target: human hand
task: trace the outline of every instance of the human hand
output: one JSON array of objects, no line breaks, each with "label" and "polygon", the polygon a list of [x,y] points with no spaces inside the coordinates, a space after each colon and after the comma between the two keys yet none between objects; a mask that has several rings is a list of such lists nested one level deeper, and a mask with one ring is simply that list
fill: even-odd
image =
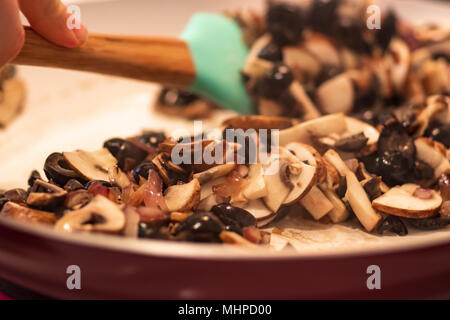
[{"label": "human hand", "polygon": [[48,40],[54,43],[65,47],[74,48],[80,46],[86,41],[88,34],[87,30],[82,24],[80,29],[69,29],[67,26],[67,21],[70,16],[64,4],[57,0],[0,0],[0,69],[7,63],[14,59],[20,51],[24,43],[25,37],[24,30],[19,15],[19,9],[26,16],[32,28]]}]

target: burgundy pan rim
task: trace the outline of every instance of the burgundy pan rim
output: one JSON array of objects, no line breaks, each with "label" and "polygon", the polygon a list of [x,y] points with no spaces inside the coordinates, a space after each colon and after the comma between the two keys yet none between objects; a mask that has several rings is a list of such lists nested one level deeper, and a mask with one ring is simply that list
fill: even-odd
[{"label": "burgundy pan rim", "polygon": [[5,218],[0,218],[0,225],[23,233],[30,234],[50,240],[85,246],[94,247],[100,249],[107,249],[127,253],[135,253],[145,255],[205,260],[264,260],[269,259],[273,260],[296,259],[323,259],[374,255],[414,250],[433,247],[441,245],[450,244],[450,229],[444,230],[438,233],[434,232],[427,232],[434,235],[428,238],[411,236],[402,238],[398,237],[390,244],[374,244],[369,242],[361,247],[341,248],[333,248],[317,251],[300,252],[282,251],[275,252],[264,248],[258,249],[244,248],[232,245],[212,244],[176,243],[160,240],[149,240],[125,238],[112,235],[97,234],[63,233],[46,226],[31,225]]}]

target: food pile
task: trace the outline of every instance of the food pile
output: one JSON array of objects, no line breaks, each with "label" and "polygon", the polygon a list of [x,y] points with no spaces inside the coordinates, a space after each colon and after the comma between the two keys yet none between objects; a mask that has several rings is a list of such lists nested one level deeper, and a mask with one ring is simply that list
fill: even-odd
[{"label": "food pile", "polygon": [[21,111],[24,103],[25,97],[25,87],[23,83],[17,76],[15,67],[11,65],[7,65],[6,67],[0,69],[0,128],[4,127],[10,123]]},{"label": "food pile", "polygon": [[[149,131],[127,139],[115,138],[105,142],[102,149],[91,152],[81,150],[50,154],[44,165],[45,179],[35,170],[28,179],[29,188],[0,191],[0,216],[49,225],[60,231],[118,234],[123,236],[180,241],[226,243],[250,246],[270,244],[270,227],[288,215],[305,214],[312,220],[327,224],[350,222],[372,234],[406,236],[408,229],[433,230],[448,227],[450,219],[450,32],[439,27],[412,28],[398,20],[392,10],[383,14],[382,30],[366,29],[365,1],[269,1],[266,16],[245,12],[228,13],[242,26],[246,41],[251,50],[242,74],[259,115],[234,117],[225,121],[217,136],[192,137],[191,142],[159,132]],[[162,108],[194,118],[211,111],[212,105],[189,93],[165,87],[158,100]],[[222,149],[221,162],[196,161],[189,155],[189,161],[178,163],[172,156],[181,146],[183,150],[215,153]],[[264,150],[269,160],[264,162],[261,156],[252,157],[251,146]],[[265,129],[271,139],[260,139]],[[230,131],[236,137],[229,140]]]},{"label": "food pile", "polygon": [[[380,29],[369,30],[366,23],[370,17],[366,10],[374,1],[358,0],[316,0],[312,1],[292,0],[272,0],[267,2],[265,14],[248,11],[232,11],[225,13],[236,20],[242,29],[245,41],[250,51],[247,61],[242,71],[242,77],[250,94],[254,101],[256,114],[293,117],[303,120],[310,120],[324,114],[343,112],[375,125],[385,122],[391,112],[400,112],[410,107],[423,104],[429,95],[450,94],[450,29],[437,25],[410,26],[407,22],[399,19],[394,11],[388,10],[381,14]],[[212,109],[206,108],[211,104],[188,92],[165,88],[161,92],[156,104],[157,109],[192,118],[207,117]]]}]

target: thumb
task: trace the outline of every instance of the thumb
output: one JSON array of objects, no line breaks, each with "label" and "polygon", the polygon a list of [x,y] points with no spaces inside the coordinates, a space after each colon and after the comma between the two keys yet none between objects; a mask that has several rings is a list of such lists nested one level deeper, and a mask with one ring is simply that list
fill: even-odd
[{"label": "thumb", "polygon": [[67,24],[67,22],[70,18],[71,14],[67,12],[67,7],[58,0],[19,0],[20,8],[29,21],[32,28],[37,32],[47,39],[59,45],[72,48],[80,46],[82,44],[86,41],[88,34],[87,29],[82,25],[80,25],[80,29],[70,29]]},{"label": "thumb", "polygon": [[18,54],[22,47],[24,42],[24,31],[19,16],[19,8],[16,0],[0,0],[0,70],[2,66],[10,61]]}]

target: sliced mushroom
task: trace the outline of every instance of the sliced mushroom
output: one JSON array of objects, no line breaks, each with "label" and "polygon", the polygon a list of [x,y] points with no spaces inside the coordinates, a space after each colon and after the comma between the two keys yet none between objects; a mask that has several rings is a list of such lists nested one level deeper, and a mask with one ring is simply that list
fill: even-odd
[{"label": "sliced mushroom", "polygon": [[42,207],[55,206],[63,202],[67,192],[63,189],[53,184],[48,183],[41,180],[36,180],[30,190],[30,192],[27,198],[27,204],[31,206]]},{"label": "sliced mushroom", "polygon": [[302,116],[302,120],[310,120],[318,118],[321,114],[313,102],[308,95],[303,87],[298,81],[294,81],[289,88],[289,91],[297,103],[297,108],[299,108],[299,112]]},{"label": "sliced mushroom", "polygon": [[372,202],[373,207],[382,212],[403,217],[421,219],[430,217],[436,214],[442,203],[442,198],[439,193],[433,190],[429,190],[431,196],[424,199],[425,197],[415,196],[416,191],[421,187],[414,184],[404,184],[406,185],[393,187],[387,192]]},{"label": "sliced mushroom", "polygon": [[68,193],[65,199],[64,206],[69,209],[75,210],[80,208],[91,201],[94,195],[86,190],[82,189],[80,189]]},{"label": "sliced mushroom", "polygon": [[414,142],[416,149],[416,155],[418,159],[424,162],[434,169],[434,179],[429,182],[430,185],[436,181],[443,173],[450,169],[450,163],[447,157],[447,150],[444,145],[438,142],[431,140],[427,138],[417,138]]},{"label": "sliced mushroom", "polygon": [[337,76],[326,81],[320,85],[316,92],[318,105],[323,112],[327,114],[340,113],[338,112],[349,113],[353,108],[355,98],[354,85],[350,77],[345,73]]},{"label": "sliced mushroom", "polygon": [[69,212],[56,222],[55,229],[63,231],[72,232],[80,231],[87,232],[94,232],[117,233],[123,230],[125,226],[125,216],[120,207],[103,196],[96,196],[88,205],[78,210]]},{"label": "sliced mushroom", "polygon": [[323,137],[334,133],[341,134],[347,130],[347,126],[346,119],[343,113],[338,113],[325,116],[298,124],[288,129],[280,130],[279,137],[279,142],[282,147],[292,142],[298,142],[310,145],[313,145],[313,141],[312,137]]},{"label": "sliced mushroom", "polygon": [[325,153],[324,157],[337,169],[340,175],[346,178],[347,189],[345,197],[348,201],[351,207],[358,219],[367,231],[371,232],[378,224],[382,220],[382,216],[374,210],[367,194],[354,173],[346,166],[344,161],[342,160],[337,152],[333,150],[330,150]]},{"label": "sliced mushroom", "polygon": [[405,84],[410,67],[411,57],[410,50],[406,43],[398,38],[394,38],[391,42],[389,52],[388,59],[390,67],[390,76],[395,90],[400,93],[402,92]]},{"label": "sliced mushroom", "polygon": [[194,174],[194,178],[198,179],[200,184],[203,184],[214,179],[225,176],[231,172],[236,166],[236,164],[234,163],[226,163],[228,164],[218,165],[209,169],[205,171]]},{"label": "sliced mushroom", "polygon": [[[266,205],[272,212],[277,212],[286,199],[293,188],[289,184],[289,186],[284,182],[281,176],[280,171],[274,173],[269,175],[264,175],[264,181],[267,188],[267,195],[263,198]],[[280,164],[279,168],[282,168],[283,166],[284,159],[280,159]]]},{"label": "sliced mushroom", "polygon": [[117,166],[113,166],[108,169],[108,174],[109,178],[108,180],[111,184],[116,185],[121,188],[125,188],[126,187],[132,183],[126,174]]},{"label": "sliced mushroom", "polygon": [[246,205],[242,206],[242,209],[244,209],[252,215],[257,221],[261,221],[266,219],[272,216],[277,214],[273,211],[268,208],[261,199],[255,199],[257,200],[252,200],[247,203]]},{"label": "sliced mushroom", "polygon": [[296,77],[294,78],[303,80],[310,77],[315,78],[320,72],[322,68],[319,60],[306,50],[303,48],[295,46],[287,46],[283,48],[284,62],[292,69]]},{"label": "sliced mushroom", "polygon": [[57,218],[55,214],[49,212],[32,209],[16,203],[9,201],[3,207],[2,211],[0,212],[0,216],[9,217],[22,221],[26,222],[47,224],[48,225],[52,225],[56,222]]},{"label": "sliced mushroom", "polygon": [[125,222],[126,220],[125,226],[123,230],[123,234],[125,237],[136,238],[138,237],[139,233],[139,228],[140,216],[136,209],[135,208],[130,206],[126,206],[123,210],[125,217]]},{"label": "sliced mushroom", "polygon": [[200,201],[200,194],[201,188],[198,179],[192,179],[189,183],[171,186],[166,190],[164,198],[168,211],[172,212],[176,211],[183,212],[190,211],[197,206]]},{"label": "sliced mushroom", "polygon": [[316,174],[316,182],[319,183],[323,182],[326,177],[327,173],[326,164],[324,160],[321,156],[318,151],[309,145],[301,143],[294,142],[286,145],[285,148],[295,155],[299,160],[310,166],[315,167],[317,171]]},{"label": "sliced mushroom", "polygon": [[79,150],[72,152],[64,152],[63,156],[70,166],[87,180],[99,180],[108,181],[109,177],[108,172],[109,168],[113,167],[117,165],[117,161],[111,153],[105,148],[94,152],[90,152]]},{"label": "sliced mushroom", "polygon": [[304,48],[315,57],[319,60],[322,65],[331,66],[340,66],[340,60],[339,53],[331,40],[324,36],[320,34],[314,34],[308,38],[303,44]]},{"label": "sliced mushroom", "polygon": [[312,215],[315,220],[319,220],[322,218],[335,208],[332,203],[317,186],[313,186],[308,194],[307,194],[300,200],[300,204]]},{"label": "sliced mushroom", "polygon": [[249,170],[248,177],[248,181],[243,190],[243,195],[249,200],[255,200],[267,196],[268,191],[265,182],[263,174],[263,169],[261,164],[251,164]]},{"label": "sliced mushroom", "polygon": [[419,137],[423,135],[427,129],[430,123],[433,119],[440,118],[441,120],[450,121],[450,97],[445,96],[441,95],[435,95],[427,98],[424,109],[417,115],[417,118],[413,125],[414,128],[417,128],[415,134],[416,137]]},{"label": "sliced mushroom", "polygon": [[242,72],[246,75],[253,78],[258,78],[263,76],[266,72],[266,71],[271,69],[273,65],[271,61],[260,59],[258,56],[261,50],[269,44],[272,40],[270,34],[266,34],[255,41],[249,54],[248,55],[246,62],[243,68]]},{"label": "sliced mushroom", "polygon": [[343,202],[337,195],[334,191],[325,186],[321,186],[320,188],[329,201],[331,202],[333,206],[332,210],[328,212],[328,215],[333,222],[336,223],[344,222],[349,217],[349,213],[347,209],[347,208]]}]

